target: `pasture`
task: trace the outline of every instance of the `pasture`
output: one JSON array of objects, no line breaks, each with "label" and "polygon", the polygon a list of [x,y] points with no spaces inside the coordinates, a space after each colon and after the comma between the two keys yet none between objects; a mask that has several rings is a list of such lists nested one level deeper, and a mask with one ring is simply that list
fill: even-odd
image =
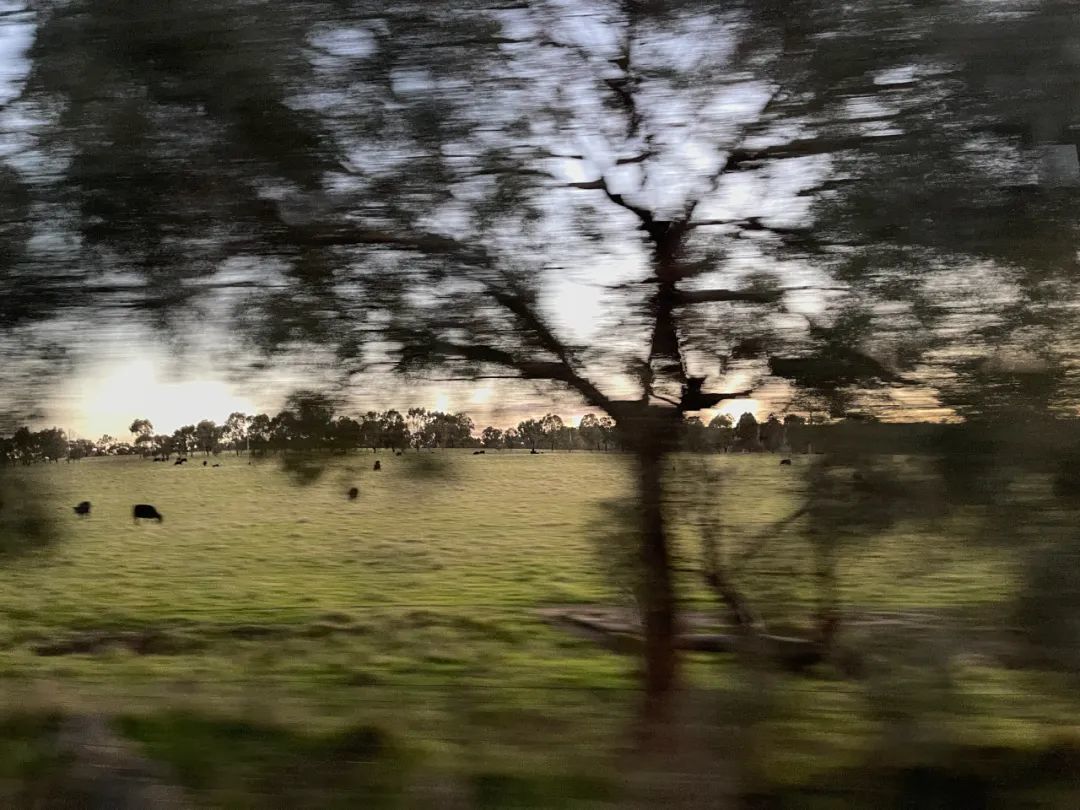
[{"label": "pasture", "polygon": [[[8,471],[4,499],[17,512],[19,492],[30,493],[61,532],[55,544],[0,562],[0,678],[4,683],[0,742],[9,752],[0,774],[0,796],[27,796],[55,763],[47,741],[66,715],[101,716],[139,751],[165,764],[199,801],[222,806],[256,806],[269,795],[289,795],[294,806],[327,806],[332,798],[411,806],[438,806],[424,790],[467,790],[480,806],[569,806],[617,798],[621,781],[618,754],[636,703],[635,660],[542,621],[536,610],[566,603],[626,604],[602,546],[616,514],[603,504],[630,495],[628,457],[603,453],[441,452],[337,456],[314,482],[298,485],[277,461],[222,455],[203,468],[200,455],[181,468],[137,459],[94,459]],[[1058,675],[1005,666],[982,649],[960,649],[952,627],[996,620],[1014,587],[1014,562],[1006,549],[966,549],[961,515],[941,519],[937,533],[902,518],[866,543],[846,546],[838,572],[842,604],[867,619],[852,636],[885,674],[854,682],[830,672],[774,677],[771,697],[751,708],[731,657],[690,656],[687,680],[694,690],[720,696],[724,724],[736,725],[749,710],[759,722],[738,755],[759,785],[807,790],[872,754],[887,723],[882,701],[919,719],[913,734],[935,733],[934,745],[983,745],[1034,753],[1065,740],[1080,747],[1075,695]],[[700,486],[704,463],[723,481],[708,492],[733,549],[755,547],[739,574],[747,592],[773,626],[797,629],[815,604],[814,578],[800,519],[784,522],[804,502],[809,457],[782,468],[774,455],[675,459],[671,498],[682,590],[693,610],[717,610],[695,573],[697,546],[679,507],[681,487]],[[133,523],[133,503],[154,504],[165,521]],[[346,775],[329,776],[328,761],[359,761]],[[78,518],[71,506],[91,500],[92,515]],[[936,682],[944,659],[948,686]]]}]

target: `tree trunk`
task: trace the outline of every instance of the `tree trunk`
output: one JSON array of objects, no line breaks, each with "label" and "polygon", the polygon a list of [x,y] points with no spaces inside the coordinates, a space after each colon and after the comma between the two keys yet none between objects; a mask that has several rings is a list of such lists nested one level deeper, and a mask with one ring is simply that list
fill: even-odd
[{"label": "tree trunk", "polygon": [[670,562],[669,546],[663,509],[662,477],[665,452],[658,436],[640,436],[637,455],[641,526],[642,591],[640,595],[645,646],[645,680],[646,714],[648,719],[660,719],[666,711],[669,697],[674,687],[677,674],[676,631],[676,602]]}]

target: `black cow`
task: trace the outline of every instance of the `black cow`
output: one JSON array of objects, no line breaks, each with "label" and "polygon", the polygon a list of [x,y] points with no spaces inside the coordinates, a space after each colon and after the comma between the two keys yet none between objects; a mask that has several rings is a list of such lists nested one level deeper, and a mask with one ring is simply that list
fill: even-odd
[{"label": "black cow", "polygon": [[137,523],[141,519],[156,519],[160,524],[163,520],[163,516],[158,512],[154,506],[147,504],[136,504],[133,508],[133,521]]},{"label": "black cow", "polygon": [[485,450],[477,450],[473,452],[473,455],[480,455],[485,454]]},{"label": "black cow", "polygon": [[212,465],[213,468],[217,468],[221,467],[221,464],[217,463]]},{"label": "black cow", "polygon": [[84,501],[72,508],[76,514],[82,516],[86,516],[90,514],[91,508],[91,503],[88,501]]},{"label": "black cow", "polygon": [[348,490],[348,496],[349,500],[356,500],[359,494],[359,490],[357,487],[353,487]]},{"label": "black cow", "polygon": [[174,466],[178,466],[183,464],[184,463],[182,459],[178,459],[174,462]]},{"label": "black cow", "polygon": [[781,466],[788,466],[792,465],[792,460],[790,459],[783,459],[779,462]]},{"label": "black cow", "polygon": [[206,467],[207,465],[208,467],[208,463],[205,459],[202,463],[202,466]]},{"label": "black cow", "polygon": [[381,471],[381,461],[377,459],[374,463],[373,468],[374,471]]}]

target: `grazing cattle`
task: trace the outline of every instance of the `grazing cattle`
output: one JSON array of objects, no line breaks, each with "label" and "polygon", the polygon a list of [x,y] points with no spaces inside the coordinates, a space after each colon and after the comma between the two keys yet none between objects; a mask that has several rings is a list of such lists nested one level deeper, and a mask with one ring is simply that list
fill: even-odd
[{"label": "grazing cattle", "polygon": [[381,471],[381,461],[377,459],[374,463],[373,468],[374,471]]},{"label": "grazing cattle", "polygon": [[485,454],[485,450],[478,450],[473,452],[473,455],[480,455]]},{"label": "grazing cattle", "polygon": [[221,467],[221,464],[217,463],[216,463],[212,465],[213,468],[217,468]]},{"label": "grazing cattle", "polygon": [[174,466],[178,466],[183,464],[184,463],[182,459],[179,459],[174,462]]},{"label": "grazing cattle", "polygon": [[84,516],[89,515],[91,510],[91,503],[88,501],[84,501],[72,508],[77,515]]},{"label": "grazing cattle", "polygon": [[348,490],[348,496],[349,500],[356,500],[359,494],[359,490],[357,487],[353,487]]},{"label": "grazing cattle", "polygon": [[163,516],[158,512],[154,506],[147,504],[136,504],[133,508],[133,521],[137,523],[139,519],[156,519],[160,524],[163,520]]},{"label": "grazing cattle", "polygon": [[792,465],[792,460],[790,459],[783,459],[779,462],[781,466],[788,466]]}]

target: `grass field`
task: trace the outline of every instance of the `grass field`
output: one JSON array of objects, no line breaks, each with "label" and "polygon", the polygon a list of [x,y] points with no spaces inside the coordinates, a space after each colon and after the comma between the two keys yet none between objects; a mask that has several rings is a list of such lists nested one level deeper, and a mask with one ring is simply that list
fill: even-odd
[{"label": "grass field", "polygon": [[[543,623],[534,611],[546,605],[619,600],[595,540],[603,502],[628,496],[629,458],[615,454],[446,453],[378,454],[384,470],[373,473],[371,453],[335,458],[316,482],[297,486],[277,463],[224,455],[181,468],[134,459],[97,459],[14,471],[4,500],[18,510],[20,489],[34,495],[62,532],[57,543],[0,564],[0,674],[9,722],[0,733],[12,752],[0,774],[0,790],[21,791],[36,768],[48,770],[51,753],[36,743],[65,712],[101,713],[147,754],[170,765],[193,794],[212,805],[239,806],[293,790],[296,806],[328,806],[331,797],[395,805],[411,783],[442,773],[467,784],[477,804],[489,806],[566,806],[616,795],[618,781],[613,759],[636,701],[635,661]],[[969,553],[952,516],[930,534],[923,523],[899,521],[879,536],[846,550],[839,573],[845,605],[877,615],[980,615],[1005,603],[1013,587],[1013,561],[1000,547]],[[906,698],[886,681],[845,682],[825,672],[790,681],[761,713],[752,768],[767,784],[806,785],[859,762],[883,732],[879,690],[912,704],[936,699],[918,655],[889,671],[912,688]],[[953,666],[946,702],[917,708],[946,722],[950,743],[985,742],[1035,751],[1060,739],[1077,740],[1076,703],[1057,676],[1004,669],[977,656]],[[711,494],[732,542],[745,544],[802,505],[809,457],[779,468],[773,456],[676,459],[672,477],[700,481],[701,463],[714,465],[724,484]],[[775,533],[740,574],[747,590],[773,623],[796,627],[814,603],[810,556],[796,520]],[[697,657],[689,665],[692,684],[737,696],[740,680],[728,660]],[[689,527],[680,522],[673,507],[687,601],[712,605],[693,573],[696,550]],[[876,655],[906,636],[883,626],[863,637]],[[133,524],[131,504],[153,503],[165,522]],[[83,499],[94,503],[91,517],[76,518],[70,507]],[[325,763],[353,759],[361,763],[343,775]],[[344,494],[355,483],[362,494],[352,503]]]}]

